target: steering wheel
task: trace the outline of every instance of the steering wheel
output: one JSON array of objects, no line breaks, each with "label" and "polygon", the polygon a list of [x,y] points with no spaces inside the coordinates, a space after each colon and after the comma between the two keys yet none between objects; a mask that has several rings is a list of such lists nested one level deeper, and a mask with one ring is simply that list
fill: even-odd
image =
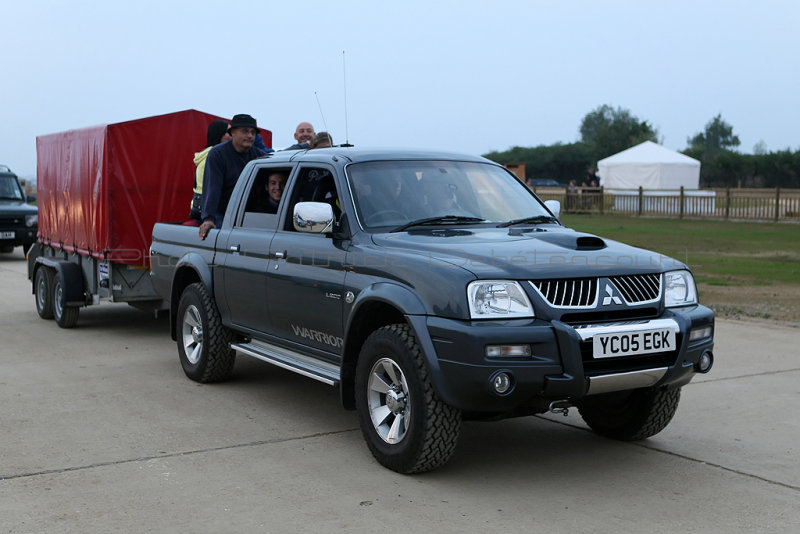
[{"label": "steering wheel", "polygon": [[399,211],[395,210],[388,209],[386,210],[380,210],[372,214],[365,218],[365,223],[371,226],[383,221],[389,216],[394,215],[399,216],[402,220],[398,222],[406,222],[411,220],[407,215]]}]

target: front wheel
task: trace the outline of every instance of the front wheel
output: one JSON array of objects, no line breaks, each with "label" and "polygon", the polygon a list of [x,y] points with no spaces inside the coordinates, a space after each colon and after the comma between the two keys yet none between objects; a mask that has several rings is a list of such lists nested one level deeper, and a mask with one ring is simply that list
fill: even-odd
[{"label": "front wheel", "polygon": [[34,279],[34,293],[37,312],[42,319],[53,319],[53,293],[52,289],[53,283],[53,271],[49,268],[41,266],[37,270]]},{"label": "front wheel", "polygon": [[578,404],[579,412],[586,423],[596,432],[607,437],[627,441],[641,440],[656,434],[665,428],[673,417],[677,409],[680,397],[680,388],[668,389],[645,388],[631,391],[615,392],[586,397]]},{"label": "front wheel", "polygon": [[367,338],[360,352],[356,373],[356,404],[362,433],[373,455],[383,466],[400,473],[418,473],[432,470],[444,464],[455,450],[461,423],[461,412],[442,401],[433,389],[419,344],[410,327],[404,324],[392,324],[376,330]]},{"label": "front wheel", "polygon": [[60,328],[72,328],[77,324],[79,313],[79,308],[75,306],[66,306],[64,302],[65,298],[64,291],[65,284],[63,272],[58,271],[54,277],[52,287],[52,305],[53,317]]},{"label": "front wheel", "polygon": [[179,301],[177,317],[178,322],[178,335],[177,342],[180,361],[185,374],[191,379],[203,383],[217,382],[228,378],[232,372],[235,361],[235,352],[229,347],[233,337],[232,332],[223,326],[217,309],[204,285],[200,283],[194,283],[185,288]]}]

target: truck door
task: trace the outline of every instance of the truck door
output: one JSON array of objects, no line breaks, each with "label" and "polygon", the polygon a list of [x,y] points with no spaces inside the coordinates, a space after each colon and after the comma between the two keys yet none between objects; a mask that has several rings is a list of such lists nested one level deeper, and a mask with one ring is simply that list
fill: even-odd
[{"label": "truck door", "polygon": [[268,277],[269,247],[278,225],[277,205],[270,201],[268,189],[270,176],[277,173],[284,175],[283,182],[291,169],[260,168],[254,176],[248,188],[242,196],[246,200],[235,216],[233,226],[225,240],[220,242],[217,253],[224,256],[224,261],[219,262],[223,271],[218,279],[222,278],[224,293],[224,301],[227,306],[230,322],[238,328],[258,332],[264,329],[263,325],[268,321]]},{"label": "truck door", "polygon": [[269,276],[269,322],[270,334],[340,356],[343,349],[343,323],[342,319],[345,254],[342,243],[324,235],[295,232],[292,222],[293,207],[297,202],[306,201],[328,202],[332,205],[337,216],[340,212],[333,168],[316,164],[300,167],[287,203],[283,210],[280,225],[270,246]]}]

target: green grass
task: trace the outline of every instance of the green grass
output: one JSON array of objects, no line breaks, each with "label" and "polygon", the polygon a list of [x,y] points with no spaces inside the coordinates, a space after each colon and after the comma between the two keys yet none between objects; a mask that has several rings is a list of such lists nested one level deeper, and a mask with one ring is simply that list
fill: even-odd
[{"label": "green grass", "polygon": [[587,215],[565,214],[562,221],[569,227],[661,253],[684,262],[692,268],[698,282],[716,286],[737,285],[761,285],[800,284],[800,226],[792,224],[755,223],[700,220],[643,218],[608,215]]}]

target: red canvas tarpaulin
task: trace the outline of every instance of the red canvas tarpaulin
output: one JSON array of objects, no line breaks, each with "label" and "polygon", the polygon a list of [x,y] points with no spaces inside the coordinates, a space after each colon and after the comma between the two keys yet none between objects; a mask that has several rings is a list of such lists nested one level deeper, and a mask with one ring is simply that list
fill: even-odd
[{"label": "red canvas tarpaulin", "polygon": [[[37,183],[39,211],[39,237],[43,243],[75,253],[132,265],[146,265],[153,226],[156,222],[181,221],[188,218],[195,170],[193,155],[205,147],[208,123],[222,118],[194,110],[179,112],[119,123],[90,127],[37,137]],[[267,147],[271,147],[271,131],[260,130]]]}]

